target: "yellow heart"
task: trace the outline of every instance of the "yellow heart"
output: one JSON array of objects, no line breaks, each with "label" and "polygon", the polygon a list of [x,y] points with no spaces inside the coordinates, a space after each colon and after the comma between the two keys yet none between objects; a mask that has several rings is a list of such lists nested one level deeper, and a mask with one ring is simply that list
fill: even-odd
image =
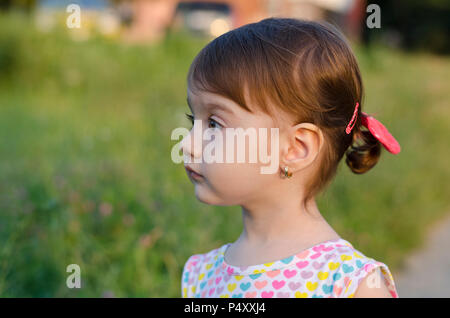
[{"label": "yellow heart", "polygon": [[295,293],[295,297],[298,298],[307,298],[308,296],[308,294],[306,292],[302,293],[298,291]]},{"label": "yellow heart", "polygon": [[220,298],[229,298],[229,295],[227,294],[223,295],[221,295]]},{"label": "yellow heart", "polygon": [[218,258],[217,254],[214,258],[214,260],[217,260],[217,256]]},{"label": "yellow heart", "polygon": [[330,270],[333,270],[338,268],[340,264],[339,262],[333,263],[335,262],[330,262],[328,265]]},{"label": "yellow heart", "polygon": [[354,252],[354,256],[358,258],[361,258],[364,257],[356,252]]},{"label": "yellow heart", "polygon": [[309,281],[308,281],[306,285],[307,287],[310,291],[314,291],[317,287],[318,286],[318,282],[313,283]]},{"label": "yellow heart", "polygon": [[236,280],[240,281],[244,276],[242,275],[238,275],[234,276]]},{"label": "yellow heart", "polygon": [[274,262],[269,262],[271,263],[265,263],[264,265],[268,267],[274,264]]},{"label": "yellow heart", "polygon": [[204,278],[205,274],[203,273],[199,275],[199,280],[202,280]]},{"label": "yellow heart", "polygon": [[263,270],[254,270],[253,273],[254,274],[264,273],[265,271],[265,269],[261,269]]},{"label": "yellow heart", "polygon": [[236,283],[232,283],[234,284],[228,284],[228,289],[231,293],[236,287]]},{"label": "yellow heart", "polygon": [[351,260],[352,258],[352,256],[343,254],[342,256],[341,254],[341,260],[343,261],[347,260]]},{"label": "yellow heart", "polygon": [[187,298],[187,289],[185,286],[183,289],[183,297],[186,298]]},{"label": "yellow heart", "polygon": [[323,280],[327,278],[329,274],[328,272],[324,272],[320,271],[318,274],[318,278],[321,280]]},{"label": "yellow heart", "polygon": [[196,287],[197,286],[192,286],[192,293],[195,293]]},{"label": "yellow heart", "polygon": [[212,267],[213,264],[207,264],[206,267],[207,271],[208,270]]}]

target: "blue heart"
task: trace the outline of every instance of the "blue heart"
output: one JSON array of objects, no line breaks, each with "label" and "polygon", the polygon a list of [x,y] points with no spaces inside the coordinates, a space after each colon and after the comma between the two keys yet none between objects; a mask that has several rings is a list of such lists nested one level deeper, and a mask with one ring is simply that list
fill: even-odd
[{"label": "blue heart", "polygon": [[353,271],[354,270],[353,266],[350,266],[346,264],[343,264],[343,269],[344,273],[348,273]]},{"label": "blue heart", "polygon": [[242,293],[240,294],[234,294],[233,293],[232,298],[242,298],[243,294]]},{"label": "blue heart", "polygon": [[248,275],[253,279],[256,279],[262,275],[262,273],[257,273],[259,274],[252,274]]},{"label": "blue heart", "polygon": [[286,258],[280,261],[286,264],[290,263],[292,261],[293,257],[294,256],[289,256],[291,257]]},{"label": "blue heart", "polygon": [[359,260],[356,261],[356,265],[359,269],[360,268],[363,266],[363,263]]},{"label": "blue heart", "polygon": [[207,282],[205,282],[207,281],[203,282],[200,284],[200,288],[203,289]]},{"label": "blue heart", "polygon": [[241,290],[246,291],[251,285],[251,283],[249,282],[245,283],[246,284],[242,283],[240,285]]},{"label": "blue heart", "polygon": [[323,296],[320,296],[315,294],[311,297],[314,298],[323,298]]},{"label": "blue heart", "polygon": [[335,273],[333,276],[333,280],[336,281],[340,279],[341,275],[340,273]]},{"label": "blue heart", "polygon": [[331,293],[333,289],[333,285],[325,285],[325,283],[322,287],[323,290],[325,294],[327,294]]},{"label": "blue heart", "polygon": [[209,271],[211,272],[208,272],[208,278],[212,276],[213,275],[213,271]]}]

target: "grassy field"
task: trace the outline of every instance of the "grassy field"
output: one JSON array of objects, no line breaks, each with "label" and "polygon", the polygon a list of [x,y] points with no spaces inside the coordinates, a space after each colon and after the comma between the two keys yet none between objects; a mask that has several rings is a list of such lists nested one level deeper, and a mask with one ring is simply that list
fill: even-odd
[{"label": "grassy field", "polygon": [[[39,297],[179,297],[182,266],[191,254],[205,252],[236,239],[241,231],[240,207],[209,206],[198,202],[182,165],[171,162],[170,151],[176,141],[171,141],[170,134],[175,127],[190,125],[183,114],[187,111],[185,77],[192,59],[206,42],[175,33],[156,46],[128,46],[98,37],[82,42],[70,40],[62,31],[43,35],[35,31],[29,21],[0,15],[0,297]],[[409,54],[378,47],[364,49],[354,46],[361,65],[366,91],[364,111],[373,114],[386,125],[402,146],[402,152],[396,156],[384,151],[378,165],[365,175],[353,175],[342,161],[336,179],[323,197],[318,198],[319,209],[338,233],[367,255],[386,263],[394,272],[400,269],[405,254],[421,242],[428,227],[449,210],[450,176],[449,156],[450,114],[450,59],[421,53]],[[66,266],[74,263],[81,266],[82,289],[66,288]]]}]

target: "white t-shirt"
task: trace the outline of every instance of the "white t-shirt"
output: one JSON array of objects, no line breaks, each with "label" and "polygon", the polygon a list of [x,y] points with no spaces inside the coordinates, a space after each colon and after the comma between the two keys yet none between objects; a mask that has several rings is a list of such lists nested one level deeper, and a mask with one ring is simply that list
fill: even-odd
[{"label": "white t-shirt", "polygon": [[370,284],[386,284],[392,296],[398,298],[396,289],[392,274],[386,265],[366,256],[357,250],[346,240],[340,238],[335,240],[329,240],[315,245],[286,258],[268,263],[243,267],[234,266],[226,263],[224,259],[225,251],[231,243],[227,243],[207,253],[192,255],[185,263],[182,274],[181,293],[183,298],[189,297],[214,298],[222,297],[239,298],[294,298],[315,297],[334,298],[352,297],[361,281],[374,270],[381,270],[382,275],[373,275]]}]

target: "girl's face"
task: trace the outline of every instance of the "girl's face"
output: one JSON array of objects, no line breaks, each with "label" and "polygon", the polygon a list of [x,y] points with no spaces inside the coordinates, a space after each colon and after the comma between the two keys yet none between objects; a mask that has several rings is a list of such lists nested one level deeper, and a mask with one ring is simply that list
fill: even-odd
[{"label": "girl's face", "polygon": [[[188,176],[195,186],[195,194],[198,200],[207,204],[220,205],[239,205],[254,199],[261,200],[261,196],[274,193],[273,189],[280,179],[280,167],[278,161],[279,156],[278,143],[273,140],[279,141],[277,136],[271,137],[271,128],[276,128],[272,119],[269,115],[261,112],[253,113],[248,112],[231,100],[216,94],[205,92],[195,92],[188,89],[187,94],[188,103],[192,113],[193,126],[190,132],[180,143],[185,157],[185,165],[201,175],[196,177],[191,175],[187,169]],[[206,156],[210,153],[214,154],[221,149],[223,156],[222,162],[207,162]],[[227,128],[240,128],[244,131],[254,131],[256,138],[251,138],[247,135],[237,133],[235,137]],[[211,137],[208,141],[204,136],[205,130],[208,129],[216,134],[221,134],[222,138]],[[272,174],[261,173],[261,167],[271,167]],[[240,162],[237,153],[242,150],[245,155],[244,162]],[[261,162],[260,148],[270,161]],[[227,160],[227,153],[234,149],[234,153],[229,163]],[[233,146],[227,142],[227,136],[235,138]],[[252,151],[256,156],[256,162],[250,160],[249,156]],[[261,132],[259,128],[264,128],[266,137]],[[214,146],[215,150],[211,151],[206,148]],[[241,141],[244,147],[237,147]],[[186,162],[186,158],[189,158],[190,162]],[[198,164],[194,161],[202,161]],[[260,147],[265,145],[265,149]],[[218,142],[222,139],[223,143]]]}]

